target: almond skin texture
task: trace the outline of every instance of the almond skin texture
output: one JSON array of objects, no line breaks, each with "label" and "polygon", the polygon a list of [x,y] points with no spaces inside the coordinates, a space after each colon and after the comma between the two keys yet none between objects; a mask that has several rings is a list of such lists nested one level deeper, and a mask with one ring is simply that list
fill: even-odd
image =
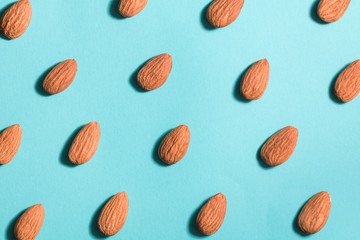
[{"label": "almond skin texture", "polygon": [[221,193],[219,193],[209,199],[207,203],[204,204],[204,205],[199,212],[197,218],[196,223],[197,221],[197,227],[200,232],[206,235],[211,235],[217,232],[221,226],[224,220],[226,212],[227,204],[226,196]]},{"label": "almond skin texture", "polygon": [[292,126],[288,126],[280,130],[270,137],[261,148],[261,158],[270,166],[276,166],[281,164],[288,160],[294,151],[295,149],[298,137],[298,129]]},{"label": "almond skin texture", "polygon": [[225,27],[235,21],[239,15],[244,3],[244,0],[214,0],[210,5],[207,10],[207,18],[210,24],[217,28]]},{"label": "almond skin texture", "polygon": [[98,222],[98,226],[101,232],[107,236],[112,236],[119,232],[123,226],[126,220],[128,211],[129,204],[128,199],[126,192],[120,192],[111,198],[106,204],[102,210],[99,217]]},{"label": "almond skin texture", "polygon": [[21,0],[15,3],[6,10],[1,19],[0,27],[1,33],[9,39],[13,39],[18,38],[25,32],[29,25],[31,20],[32,14],[32,8],[30,2],[27,0]]},{"label": "almond skin texture", "polygon": [[174,164],[181,160],[185,155],[187,151],[190,141],[190,131],[187,125],[180,125],[167,134],[162,141],[159,147],[158,152],[159,158],[164,162],[170,165]]},{"label": "almond skin texture", "polygon": [[31,240],[35,239],[39,232],[42,226],[44,220],[45,214],[44,208],[41,204],[37,204],[27,209],[19,218],[16,223],[14,230],[14,234],[16,239],[19,240]]},{"label": "almond skin texture", "polygon": [[267,87],[269,78],[269,70],[270,72],[269,64],[267,60],[268,59],[263,59],[254,63],[246,72],[242,80],[241,93],[244,97],[245,98],[249,100],[256,100],[262,97]]},{"label": "almond skin texture", "polygon": [[171,71],[172,67],[172,59],[171,55],[167,54],[161,54],[149,60],[140,70],[137,76],[137,79],[138,83],[143,89],[148,91],[156,89],[160,87],[164,84],[168,77]]},{"label": "almond skin texture", "polygon": [[300,213],[298,217],[298,224],[300,228],[304,233],[309,234],[313,234],[321,230],[325,225],[327,221],[329,214],[331,206],[331,198],[329,192],[320,192],[315,195],[305,204]]},{"label": "almond skin texture", "polygon": [[85,125],[79,132],[76,136],[70,148],[69,153],[69,160],[76,165],[80,165],[85,163],[91,159],[97,150],[100,138],[100,128],[97,122],[93,121]]},{"label": "almond skin texture", "polygon": [[22,130],[19,124],[17,124],[7,128],[0,133],[0,164],[7,164],[13,159],[17,152],[20,146],[22,137]]},{"label": "almond skin texture", "polygon": [[119,7],[119,13],[124,17],[130,17],[134,16],[142,11],[145,7],[148,1],[149,0],[120,0]]},{"label": "almond skin texture", "polygon": [[360,60],[356,60],[343,70],[338,77],[334,88],[335,95],[342,101],[344,102],[348,102],[352,100],[359,94],[360,90]]},{"label": "almond skin texture", "polygon": [[56,65],[47,75],[43,83],[43,87],[46,92],[50,94],[56,94],[61,92],[65,90],[73,81],[76,75],[77,71],[77,65],[76,60],[72,59],[70,59],[62,62]]},{"label": "almond skin texture", "polygon": [[334,22],[338,20],[343,16],[349,5],[351,0],[322,0],[319,2],[318,9],[318,16],[324,21],[329,23]]}]

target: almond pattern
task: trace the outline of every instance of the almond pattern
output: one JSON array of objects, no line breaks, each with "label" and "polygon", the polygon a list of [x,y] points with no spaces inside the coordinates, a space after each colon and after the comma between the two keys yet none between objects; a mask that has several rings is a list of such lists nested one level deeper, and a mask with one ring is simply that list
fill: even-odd
[{"label": "almond pattern", "polygon": [[131,17],[141,12],[145,7],[148,1],[149,0],[120,0],[119,7],[119,13],[124,17]]},{"label": "almond pattern", "polygon": [[44,220],[45,214],[44,208],[41,204],[37,204],[27,209],[18,219],[14,228],[14,234],[17,240],[31,240],[35,239],[39,232],[42,226]]},{"label": "almond pattern", "polygon": [[61,92],[65,90],[73,81],[76,75],[77,71],[77,65],[76,60],[72,59],[70,59],[62,62],[56,65],[47,75],[43,83],[43,87],[46,92],[50,94],[56,94]]},{"label": "almond pattern", "polygon": [[329,23],[334,22],[338,20],[343,16],[349,5],[351,0],[322,0],[319,2],[318,9],[318,16],[324,21]]},{"label": "almond pattern", "polygon": [[98,227],[102,233],[108,236],[112,236],[119,232],[125,223],[127,216],[129,204],[128,199],[126,192],[120,192],[111,198],[106,204],[103,208],[100,214],[98,221]]},{"label": "almond pattern", "polygon": [[209,199],[200,210],[197,217],[197,221],[196,219],[198,229],[200,232],[206,235],[210,235],[215,233],[218,231],[222,224],[224,220],[226,212],[227,204],[226,196],[221,193],[219,193]]},{"label": "almond pattern", "polygon": [[244,3],[244,0],[214,0],[210,5],[207,10],[207,18],[210,24],[218,28],[224,27],[230,24],[236,20],[239,15]]},{"label": "almond pattern", "polygon": [[0,164],[7,164],[13,159],[17,152],[20,146],[22,137],[22,130],[19,124],[18,124],[11,126],[1,132],[0,137]]},{"label": "almond pattern", "polygon": [[298,224],[301,230],[305,233],[309,234],[313,234],[321,230],[325,225],[327,221],[330,212],[331,204],[331,198],[329,193],[323,191],[315,195],[305,204],[300,213],[298,217]]},{"label": "almond pattern", "polygon": [[181,160],[185,155],[187,151],[189,145],[190,139],[190,131],[187,125],[180,125],[167,134],[162,141],[159,147],[158,152],[159,158],[164,162],[170,165],[174,164]]},{"label": "almond pattern", "polygon": [[168,77],[171,71],[172,67],[172,59],[171,55],[167,54],[161,54],[149,60],[140,70],[137,76],[137,79],[138,83],[143,89],[148,91],[156,89],[160,87],[164,84]]},{"label": "almond pattern", "polygon": [[343,70],[338,77],[335,84],[335,89],[334,87],[335,94],[340,100],[344,102],[348,102],[352,100],[359,94],[360,90],[360,60],[356,60]]},{"label": "almond pattern", "polygon": [[90,160],[93,156],[97,150],[100,138],[100,127],[97,122],[93,121],[85,125],[79,132],[76,136],[70,148],[69,153],[69,158],[71,162],[78,165],[83,164]]},{"label": "almond pattern", "polygon": [[270,166],[276,166],[281,164],[288,160],[294,151],[297,143],[298,135],[298,129],[292,126],[288,126],[280,130],[270,137],[261,148],[261,158]]},{"label": "almond pattern", "polygon": [[244,97],[245,98],[249,100],[256,100],[262,97],[267,87],[269,78],[269,70],[270,72],[269,64],[267,60],[268,59],[263,59],[254,63],[246,72],[242,80],[241,91],[241,93]]},{"label": "almond pattern", "polygon": [[10,39],[13,39],[18,38],[25,32],[29,25],[31,20],[32,14],[32,8],[30,2],[27,0],[19,0],[19,1],[15,3],[6,10],[1,19],[0,28],[1,31],[3,35]]}]

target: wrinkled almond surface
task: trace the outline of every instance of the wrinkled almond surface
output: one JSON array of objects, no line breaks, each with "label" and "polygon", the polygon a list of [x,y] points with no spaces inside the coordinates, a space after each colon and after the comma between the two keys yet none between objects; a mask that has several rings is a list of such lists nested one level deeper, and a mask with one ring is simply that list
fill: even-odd
[{"label": "wrinkled almond surface", "polygon": [[126,192],[120,192],[111,198],[106,204],[103,208],[101,212],[98,220],[98,224],[100,231],[104,234],[108,236],[112,236],[119,232],[125,223],[127,216],[129,204],[128,199]]},{"label": "wrinkled almond surface", "polygon": [[161,54],[149,60],[140,70],[137,76],[137,79],[138,83],[143,89],[148,91],[156,89],[160,87],[164,84],[168,77],[171,71],[172,67],[172,59],[171,55],[167,54]]},{"label": "wrinkled almond surface", "polygon": [[16,223],[14,230],[14,234],[17,240],[31,240],[35,239],[39,232],[42,226],[44,220],[45,214],[44,208],[41,204],[37,204],[27,209],[19,218]]},{"label": "wrinkled almond surface", "polygon": [[360,90],[360,60],[356,60],[343,70],[338,77],[335,84],[335,89],[334,87],[335,94],[340,100],[344,102],[348,102],[352,100],[359,94]]},{"label": "wrinkled almond surface", "polygon": [[83,164],[90,160],[93,156],[97,150],[100,138],[100,127],[97,122],[93,121],[85,125],[79,132],[76,136],[70,148],[69,153],[69,158],[71,162],[78,165]]},{"label": "wrinkled almond surface", "polygon": [[249,100],[256,100],[262,97],[267,87],[268,82],[269,78],[269,70],[270,72],[269,65],[267,59],[263,59],[254,63],[246,72],[242,80],[241,91],[241,93],[244,97],[245,98]]},{"label": "wrinkled almond surface", "polygon": [[119,7],[119,13],[124,17],[131,17],[137,14],[143,10],[146,5],[148,1],[149,0],[120,0]]},{"label": "wrinkled almond surface", "polygon": [[20,146],[22,137],[22,130],[19,124],[17,124],[7,128],[0,133],[0,164],[6,164],[8,163],[13,159],[17,152]]},{"label": "wrinkled almond surface", "polygon": [[239,15],[244,3],[244,0],[214,0],[210,5],[207,10],[207,18],[210,24],[217,28],[224,27],[234,22]]},{"label": "wrinkled almond surface", "polygon": [[31,20],[32,14],[32,8],[30,2],[27,0],[21,0],[15,3],[6,10],[1,19],[0,25],[0,29],[3,35],[10,39],[14,39],[19,37],[25,32],[29,25]]},{"label": "wrinkled almond surface", "polygon": [[56,65],[47,75],[43,83],[43,87],[46,92],[50,94],[56,94],[61,92],[65,90],[73,81],[76,75],[77,71],[77,65],[76,60],[72,59],[70,59],[62,62]]},{"label": "wrinkled almond surface", "polygon": [[329,192],[320,192],[315,195],[305,204],[300,213],[298,217],[298,224],[301,230],[305,233],[309,234],[313,234],[321,230],[325,225],[327,221],[330,212],[331,204],[331,198]]},{"label": "wrinkled almond surface", "polygon": [[318,9],[318,15],[323,21],[328,22],[334,22],[338,20],[343,16],[349,5],[351,0],[322,0],[319,2]]},{"label": "wrinkled almond surface", "polygon": [[227,204],[226,196],[221,193],[219,193],[214,196],[208,200],[208,202],[204,204],[204,205],[199,212],[197,218],[197,224],[198,230],[202,233],[206,235],[210,235],[215,233],[218,231],[222,224],[224,220],[226,212]]},{"label": "wrinkled almond surface", "polygon": [[158,152],[159,158],[164,162],[170,165],[176,163],[182,159],[185,155],[187,151],[189,145],[190,139],[190,131],[187,125],[180,125],[167,134],[162,141],[159,147]]},{"label": "wrinkled almond surface", "polygon": [[297,143],[298,135],[298,129],[292,126],[288,126],[280,130],[270,137],[261,148],[261,158],[270,166],[276,166],[281,164],[288,160],[294,151]]}]

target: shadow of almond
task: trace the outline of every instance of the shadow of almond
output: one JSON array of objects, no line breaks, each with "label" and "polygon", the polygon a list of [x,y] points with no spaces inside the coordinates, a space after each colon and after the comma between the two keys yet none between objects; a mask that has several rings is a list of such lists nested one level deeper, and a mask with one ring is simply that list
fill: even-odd
[{"label": "shadow of almond", "polygon": [[50,96],[52,95],[48,93],[44,90],[43,86],[43,83],[45,79],[48,74],[56,65],[60,63],[61,62],[58,62],[44,71],[38,78],[36,82],[34,87],[36,92],[40,95],[43,96]]},{"label": "shadow of almond", "polygon": [[16,240],[14,233],[14,228],[16,224],[16,223],[19,218],[26,210],[26,208],[21,211],[12,219],[11,220],[8,226],[7,225],[6,234],[6,239],[9,240]]},{"label": "shadow of almond", "polygon": [[212,2],[212,1],[208,3],[202,10],[200,16],[200,21],[203,27],[207,30],[211,31],[216,29],[215,27],[210,24],[207,18],[207,10],[210,5]]},{"label": "shadow of almond", "polygon": [[297,212],[295,216],[292,224],[292,228],[294,232],[303,237],[306,237],[311,236],[303,232],[300,228],[298,224],[298,217],[302,209],[306,203],[306,201],[305,201]]},{"label": "shadow of almond", "polygon": [[265,141],[258,150],[256,155],[256,159],[257,159],[259,165],[264,169],[272,169],[273,167],[274,166],[270,166],[266,164],[263,160],[261,156],[261,151],[262,147],[265,143],[267,141]]},{"label": "shadow of almond", "polygon": [[320,1],[321,0],[316,0],[312,5],[310,9],[310,16],[316,23],[324,25],[328,24],[328,23],[323,21],[318,15],[317,11],[318,5]]},{"label": "shadow of almond", "polygon": [[158,150],[162,141],[167,134],[171,132],[172,129],[170,129],[164,133],[156,140],[152,153],[152,157],[154,161],[155,162],[161,166],[165,167],[169,166],[171,166],[165,163],[160,159],[158,154]]},{"label": "shadow of almond", "polygon": [[274,168],[273,166],[269,166],[269,165],[265,163],[261,156],[261,150],[264,144],[270,139],[272,135],[276,133],[277,131],[275,132],[266,139],[260,146],[257,151],[256,156],[257,161],[260,166],[264,169],[270,169]]},{"label": "shadow of almond", "polygon": [[109,197],[98,207],[94,213],[90,222],[89,228],[91,235],[97,239],[104,239],[108,237],[109,236],[104,235],[99,229],[98,224],[98,220],[100,215],[103,208],[106,204],[111,198],[112,197]]},{"label": "shadow of almond", "polygon": [[350,63],[346,65],[339,71],[337,73],[333,78],[330,84],[329,89],[329,96],[331,100],[338,104],[344,104],[344,102],[339,99],[335,94],[335,86],[337,79],[342,71],[352,63]]},{"label": "shadow of almond", "polygon": [[136,91],[141,92],[149,92],[147,91],[140,87],[140,86],[137,81],[137,76],[142,67],[144,67],[144,66],[148,61],[152,59],[153,58],[150,58],[148,59],[139,66],[131,75],[129,79],[129,82],[130,84]]},{"label": "shadow of almond", "polygon": [[78,127],[70,136],[66,141],[64,145],[60,154],[59,160],[61,164],[62,164],[68,167],[74,167],[78,165],[73,164],[69,159],[68,154],[73,141],[74,140],[76,136],[79,132],[85,125],[81,125],[83,126]]},{"label": "shadow of almond", "polygon": [[248,103],[252,101],[243,97],[240,91],[243,79],[245,74],[252,65],[251,63],[246,69],[242,71],[235,84],[233,90],[233,95],[235,99],[244,103]]},{"label": "shadow of almond", "polygon": [[111,0],[109,6],[109,11],[108,11],[110,16],[114,17],[112,18],[121,19],[126,19],[126,18],[122,16],[119,12],[119,4],[121,0]]},{"label": "shadow of almond", "polygon": [[188,224],[188,232],[192,235],[198,238],[202,238],[207,237],[207,236],[201,233],[197,228],[196,219],[197,221],[197,216],[202,207],[211,197],[209,197],[209,198],[202,202],[191,215]]}]

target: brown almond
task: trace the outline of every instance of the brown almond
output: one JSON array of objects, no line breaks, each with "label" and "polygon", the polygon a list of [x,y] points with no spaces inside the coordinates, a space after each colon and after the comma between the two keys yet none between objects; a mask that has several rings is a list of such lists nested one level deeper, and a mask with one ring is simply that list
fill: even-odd
[{"label": "brown almond", "polygon": [[50,94],[56,94],[61,92],[65,90],[73,81],[76,75],[77,71],[77,65],[76,60],[72,59],[70,59],[62,62],[56,65],[47,75],[43,83],[43,87],[46,92]]},{"label": "brown almond", "polygon": [[181,160],[185,155],[187,151],[189,145],[190,139],[190,131],[187,125],[180,125],[167,134],[162,141],[159,147],[158,152],[159,158],[164,162],[170,165],[174,164]]},{"label": "brown almond", "polygon": [[85,125],[79,132],[76,136],[70,148],[68,156],[71,162],[78,165],[83,164],[90,160],[93,156],[97,150],[100,138],[100,127],[97,122],[93,121]]},{"label": "brown almond", "polygon": [[140,70],[137,76],[137,79],[138,83],[143,89],[148,91],[156,89],[160,87],[164,84],[168,77],[171,71],[172,67],[172,59],[171,55],[167,54],[161,54],[149,60]]},{"label": "brown almond", "polygon": [[276,166],[281,164],[288,160],[294,151],[297,143],[298,135],[298,129],[292,126],[287,126],[277,132],[269,138],[261,148],[261,158],[270,166]]},{"label": "brown almond", "polygon": [[324,21],[329,23],[334,22],[338,20],[343,16],[349,5],[351,0],[321,0],[318,5],[318,16]]},{"label": "brown almond", "polygon": [[298,224],[301,230],[305,233],[309,234],[313,234],[321,230],[325,225],[327,221],[330,212],[331,204],[331,198],[329,193],[324,191],[318,193],[311,198],[304,206],[301,211],[298,217]]},{"label": "brown almond", "polygon": [[353,62],[341,72],[336,81],[334,89],[335,93],[335,94],[340,100],[344,102],[348,102],[352,100],[359,94],[360,90],[360,60],[357,60]]},{"label": "brown almond", "polygon": [[267,60],[268,59],[263,59],[254,63],[246,72],[242,80],[241,89],[241,93],[244,97],[245,98],[249,100],[256,100],[262,97],[267,87],[269,78],[269,70],[270,72],[269,64]]},{"label": "brown almond", "polygon": [[210,5],[207,10],[207,18],[210,24],[218,28],[224,27],[230,24],[236,20],[239,15],[244,3],[244,0],[214,0]]},{"label": "brown almond", "polygon": [[14,228],[14,234],[16,239],[19,240],[31,240],[35,239],[39,232],[42,226],[44,220],[45,214],[44,208],[41,204],[37,204],[27,209],[18,219]]},{"label": "brown almond", "polygon": [[145,7],[148,1],[149,0],[120,0],[119,7],[119,13],[124,17],[131,17],[141,12]]},{"label": "brown almond", "polygon": [[196,221],[198,230],[202,233],[206,235],[211,235],[217,232],[221,226],[224,220],[226,212],[227,204],[226,196],[221,193],[219,193],[209,199],[200,210],[197,216],[197,220]]},{"label": "brown almond", "polygon": [[31,20],[32,14],[32,8],[30,2],[27,0],[19,0],[19,1],[15,3],[6,10],[1,19],[0,25],[0,29],[3,35],[10,39],[13,39],[18,38],[25,32],[29,25]]},{"label": "brown almond", "polygon": [[19,124],[18,124],[11,126],[2,131],[0,135],[0,164],[6,164],[10,162],[13,159],[17,152],[20,146],[22,137],[22,130]]},{"label": "brown almond", "polygon": [[127,217],[129,204],[128,199],[126,192],[120,192],[111,198],[106,204],[103,208],[100,214],[98,221],[98,227],[102,233],[108,236],[112,236],[119,232],[125,223]]}]

